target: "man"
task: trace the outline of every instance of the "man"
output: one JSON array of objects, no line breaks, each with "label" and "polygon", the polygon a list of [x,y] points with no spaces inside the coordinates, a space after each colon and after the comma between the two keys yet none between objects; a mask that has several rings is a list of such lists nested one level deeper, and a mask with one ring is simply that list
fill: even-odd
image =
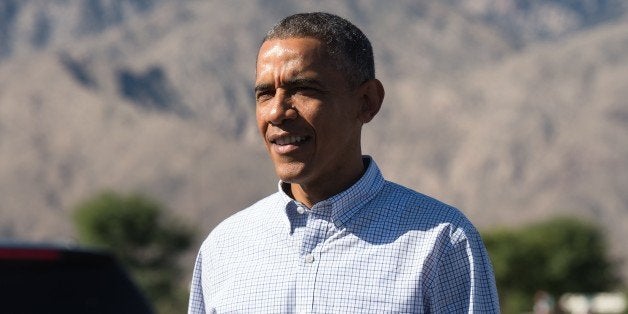
[{"label": "man", "polygon": [[489,313],[498,312],[498,301],[490,262],[477,231],[458,210],[421,194],[384,180],[374,160],[361,152],[361,128],[377,114],[384,97],[383,85],[375,78],[372,48],[366,36],[356,27],[342,18],[326,13],[290,15],[274,27],[262,42],[257,59],[255,90],[257,124],[279,179],[278,192],[225,220],[212,231],[200,249],[193,276],[189,312],[298,313]]}]

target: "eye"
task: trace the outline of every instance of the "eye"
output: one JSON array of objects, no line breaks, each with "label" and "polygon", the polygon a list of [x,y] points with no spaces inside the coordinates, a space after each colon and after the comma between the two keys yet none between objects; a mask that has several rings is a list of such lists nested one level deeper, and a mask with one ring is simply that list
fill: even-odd
[{"label": "eye", "polygon": [[293,89],[293,94],[299,95],[310,96],[314,96],[320,93],[320,90],[314,87],[308,86],[298,86]]},{"label": "eye", "polygon": [[258,103],[266,101],[270,99],[274,96],[274,92],[269,90],[264,90],[262,91],[258,91],[255,96]]}]

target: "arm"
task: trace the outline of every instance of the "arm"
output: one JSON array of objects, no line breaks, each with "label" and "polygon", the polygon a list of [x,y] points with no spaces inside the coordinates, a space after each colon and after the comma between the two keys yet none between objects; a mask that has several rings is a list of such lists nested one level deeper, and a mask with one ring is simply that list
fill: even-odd
[{"label": "arm", "polygon": [[438,313],[499,313],[499,305],[493,270],[487,253],[478,233],[475,228],[471,227],[466,229],[456,229],[451,235],[450,245],[445,249],[438,263],[438,269],[433,279],[430,291],[430,301],[431,312]]},{"label": "arm", "polygon": [[202,272],[202,256],[200,252],[199,253],[196,260],[192,278],[190,296],[188,308],[188,314],[205,314],[205,308],[201,276]]}]

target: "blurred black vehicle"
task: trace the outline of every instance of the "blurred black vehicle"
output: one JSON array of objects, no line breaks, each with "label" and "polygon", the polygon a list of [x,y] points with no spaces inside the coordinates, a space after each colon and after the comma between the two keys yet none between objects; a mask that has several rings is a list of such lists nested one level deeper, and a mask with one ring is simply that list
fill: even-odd
[{"label": "blurred black vehicle", "polygon": [[107,252],[50,245],[25,245],[0,243],[0,313],[14,314],[33,313],[130,313],[138,314],[154,312],[147,300],[113,256]]}]

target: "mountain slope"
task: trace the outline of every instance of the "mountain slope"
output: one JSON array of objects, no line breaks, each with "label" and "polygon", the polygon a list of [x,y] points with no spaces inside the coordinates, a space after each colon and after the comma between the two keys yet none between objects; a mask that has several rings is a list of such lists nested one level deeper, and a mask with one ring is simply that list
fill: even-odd
[{"label": "mountain slope", "polygon": [[122,0],[22,1],[0,0],[0,23],[0,226],[0,237],[72,241],[71,210],[76,203],[102,189],[140,190],[166,202],[173,212],[194,222],[206,233],[223,218],[276,189],[276,180],[256,132],[251,88],[256,50],[265,31],[282,16],[298,11],[327,10],[348,17],[365,31],[374,44],[378,75],[387,89],[383,110],[365,129],[365,152],[374,156],[387,177],[459,207],[481,228],[519,224],[559,214],[577,215],[605,225],[617,256],[628,257],[621,240],[628,235],[622,224],[628,217],[628,149],[625,144],[628,137],[628,26],[622,1],[537,1],[523,7],[515,1],[401,1],[389,3],[378,1],[323,1],[315,5],[282,1],[272,6],[263,1],[227,2]]}]

